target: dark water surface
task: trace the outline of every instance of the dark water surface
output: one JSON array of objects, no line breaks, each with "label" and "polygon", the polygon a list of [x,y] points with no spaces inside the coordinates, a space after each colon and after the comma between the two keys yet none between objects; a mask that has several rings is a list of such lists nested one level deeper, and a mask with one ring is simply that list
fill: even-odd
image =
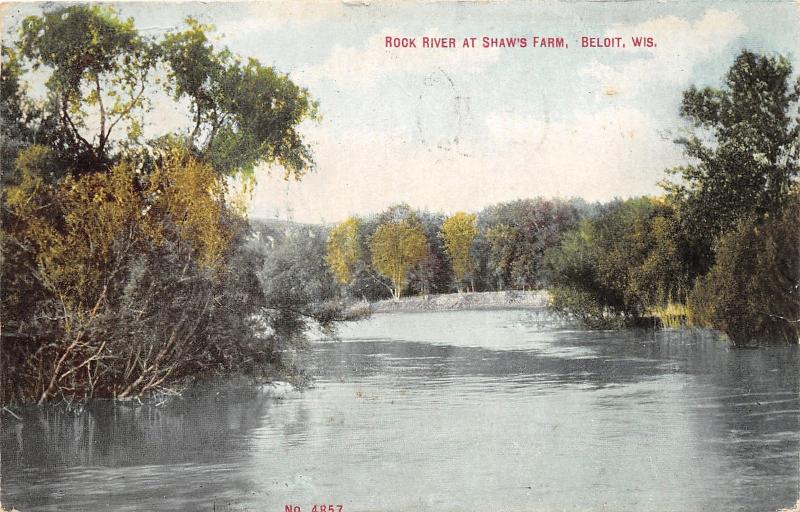
[{"label": "dark water surface", "polygon": [[77,510],[149,511],[154,510],[283,511],[288,503],[310,512],[313,504],[343,504],[343,511],[557,510],[772,511],[795,504],[800,488],[800,351],[798,346],[735,351],[716,338],[684,332],[591,332],[566,328],[530,311],[496,311],[380,315],[341,330],[341,342],[316,343],[307,358],[317,378],[316,388],[275,399],[258,392],[206,390],[159,407],[98,404],[73,417],[49,409],[21,411],[21,421],[3,414],[1,503],[24,511]]}]

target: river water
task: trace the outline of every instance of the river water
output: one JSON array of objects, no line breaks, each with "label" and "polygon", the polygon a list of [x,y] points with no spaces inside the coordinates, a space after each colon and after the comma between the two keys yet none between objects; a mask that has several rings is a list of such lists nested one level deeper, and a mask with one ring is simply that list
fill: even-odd
[{"label": "river water", "polygon": [[378,315],[340,330],[340,340],[314,343],[305,362],[317,376],[315,388],[276,399],[254,390],[205,389],[161,406],[116,406],[100,403],[77,415],[66,415],[51,409],[16,411],[22,419],[2,415],[2,505],[27,511],[72,510],[149,511],[153,510],[285,512],[286,508],[311,512],[314,504],[342,505],[342,511],[528,511],[537,510],[772,511],[795,504],[800,491],[800,352],[797,346],[752,350],[732,349],[712,335],[682,332],[576,330],[532,311],[455,312]]}]

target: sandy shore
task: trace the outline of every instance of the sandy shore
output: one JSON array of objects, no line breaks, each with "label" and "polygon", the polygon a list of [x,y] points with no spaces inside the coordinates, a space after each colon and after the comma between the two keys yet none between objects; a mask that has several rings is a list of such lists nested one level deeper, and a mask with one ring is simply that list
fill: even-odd
[{"label": "sandy shore", "polygon": [[[543,309],[547,307],[550,297],[548,292],[543,290],[529,291],[478,292],[474,293],[468,292],[436,295],[407,297],[396,300],[385,300],[376,302],[369,305],[372,313],[433,311],[470,310],[495,309]],[[365,307],[360,305],[355,307]]]}]

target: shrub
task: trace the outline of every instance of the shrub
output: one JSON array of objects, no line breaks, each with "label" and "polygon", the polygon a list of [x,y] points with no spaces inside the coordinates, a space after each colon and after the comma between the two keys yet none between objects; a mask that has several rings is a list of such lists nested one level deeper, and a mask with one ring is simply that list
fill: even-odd
[{"label": "shrub", "polygon": [[794,200],[777,216],[763,219],[753,216],[744,219],[717,241],[715,248],[716,260],[710,271],[696,282],[689,301],[691,320],[695,324],[718,328],[737,345],[772,343],[799,343],[800,337],[800,232],[797,228],[800,212],[796,193]]}]

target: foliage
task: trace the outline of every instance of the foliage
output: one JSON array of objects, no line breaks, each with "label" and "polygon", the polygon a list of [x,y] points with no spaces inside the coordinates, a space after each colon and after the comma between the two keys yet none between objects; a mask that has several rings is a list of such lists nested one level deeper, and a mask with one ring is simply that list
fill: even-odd
[{"label": "foliage", "polygon": [[621,327],[623,323],[621,317],[608,315],[607,311],[592,293],[573,287],[554,287],[549,290],[551,295],[549,307],[558,314],[573,318],[586,327],[594,329],[613,328]]},{"label": "foliage", "polygon": [[350,298],[358,298],[371,301],[384,299],[392,295],[394,291],[390,279],[377,271],[371,263],[373,259],[371,254],[370,241],[377,230],[382,224],[403,221],[420,227],[427,241],[427,250],[421,262],[411,268],[407,274],[405,289],[414,292],[424,294],[445,292],[449,290],[452,279],[446,259],[443,243],[439,235],[444,217],[442,215],[411,209],[406,203],[391,206],[378,215],[364,219],[360,219],[357,237],[359,250],[361,255],[352,268],[352,277],[345,289]]},{"label": "foliage", "polygon": [[[283,354],[305,344],[305,334],[312,325],[318,325],[331,335],[335,322],[347,319],[345,312],[338,302],[340,291],[339,285],[326,264],[325,259],[326,244],[323,230],[318,227],[297,227],[285,228],[278,238],[273,238],[274,244],[251,244],[259,254],[263,262],[257,274],[264,296],[263,316],[269,328],[269,341],[272,353]],[[281,364],[286,364],[285,358],[280,358]]]},{"label": "foliage", "polygon": [[610,319],[636,323],[650,308],[663,305],[674,299],[682,300],[688,286],[688,272],[678,255],[679,243],[671,226],[674,222],[674,211],[669,204],[658,199],[640,198],[608,204],[595,219],[583,221],[577,230],[564,235],[559,246],[548,251],[545,258],[551,285],[559,289],[555,302],[557,309],[577,317],[594,326],[605,324]]},{"label": "foliage", "polygon": [[[115,9],[96,5],[57,5],[24,20],[15,47],[3,46],[0,79],[0,164],[3,168],[2,238],[3,402],[104,397],[124,398],[179,387],[198,378],[239,373],[256,377],[282,370],[284,356],[297,346],[310,321],[328,328],[341,317],[337,304],[320,305],[317,300],[337,289],[322,260],[322,235],[310,246],[295,242],[292,253],[318,257],[315,263],[300,259],[287,267],[290,257],[276,252],[270,260],[247,244],[247,223],[226,200],[225,174],[246,173],[245,182],[252,187],[252,168],[260,162],[282,164],[288,176],[299,177],[313,165],[312,154],[297,131],[301,122],[318,117],[310,94],[273,69],[213,47],[206,34],[211,28],[187,19],[188,28],[158,40],[141,35],[131,19],[120,19]],[[145,142],[143,130],[150,103],[168,92],[179,107],[188,103],[195,128],[189,136],[168,132]],[[46,75],[46,99],[30,99],[23,85],[31,70]],[[305,283],[304,293],[287,287],[298,279]]]},{"label": "foliage", "polygon": [[3,361],[3,401],[43,401],[56,397],[70,400],[103,397],[124,398],[179,386],[201,376],[240,373],[256,376],[275,370],[277,357],[266,333],[254,319],[265,303],[252,266],[243,260],[239,248],[244,222],[229,212],[224,202],[222,181],[210,167],[177,150],[165,157],[163,166],[148,176],[138,175],[130,164],[117,164],[110,171],[66,178],[56,184],[47,184],[41,177],[24,173],[20,184],[8,190],[4,214],[3,255],[18,257],[10,267],[3,265],[4,290],[11,286],[14,292],[3,297],[4,340]]},{"label": "foliage", "polygon": [[776,343],[799,343],[800,339],[800,235],[797,225],[800,214],[800,202],[795,192],[791,203],[786,204],[780,214],[762,221],[754,216],[740,220],[734,228],[719,239],[715,248],[716,257],[715,264],[708,273],[697,281],[689,300],[690,312],[693,323],[717,328],[725,333],[737,345]]},{"label": "foliage", "polygon": [[485,288],[502,290],[507,288],[520,289],[544,286],[544,276],[543,259],[545,250],[558,244],[562,234],[576,226],[580,215],[579,205],[574,202],[539,199],[521,200],[489,207],[479,214],[477,221],[479,236],[475,244],[474,260],[478,262],[478,275]]},{"label": "foliage", "polygon": [[453,282],[451,265],[449,265],[443,240],[441,234],[443,223],[445,219],[443,215],[417,210],[408,214],[407,218],[409,222],[418,223],[425,235],[428,246],[428,250],[424,258],[417,266],[413,267],[408,276],[409,282],[408,288],[423,295],[434,293],[445,293],[451,291]]},{"label": "foliage", "polygon": [[458,290],[460,293],[462,284],[469,273],[473,271],[473,266],[471,258],[471,250],[473,242],[477,234],[476,223],[476,215],[458,212],[445,220],[442,226],[441,236],[444,241],[446,251],[450,259]]},{"label": "foliage", "polygon": [[3,45],[0,49],[2,60],[0,64],[0,165],[3,187],[15,184],[9,177],[13,174],[6,171],[13,167],[18,151],[30,141],[32,133],[25,122],[24,105],[24,97],[20,82],[20,77],[22,70],[17,54],[13,49]]},{"label": "foliage", "polygon": [[[302,121],[317,119],[317,106],[306,90],[299,87],[287,77],[253,59],[242,59],[226,49],[216,50],[207,36],[211,28],[188,17],[186,29],[169,33],[160,40],[146,38],[139,33],[131,19],[122,20],[112,8],[95,5],[71,5],[26,18],[23,22],[18,47],[23,61],[7,59],[12,66],[8,84],[23,73],[23,63],[35,70],[44,67],[49,73],[47,103],[42,106],[53,148],[59,154],[67,169],[76,174],[109,169],[124,154],[142,150],[147,144],[142,141],[148,106],[165,91],[180,105],[189,100],[192,130],[181,142],[201,159],[223,174],[251,173],[259,162],[282,165],[287,176],[299,177],[313,166],[313,156],[297,130]],[[155,145],[173,134],[165,134],[149,142]],[[124,136],[115,133],[124,127]]]},{"label": "foliage", "polygon": [[657,320],[660,326],[666,328],[675,329],[689,325],[690,310],[685,304],[671,301],[666,304],[649,308],[647,314]]},{"label": "foliage", "polygon": [[378,228],[370,240],[370,247],[373,267],[381,274],[390,279],[392,283],[392,294],[395,299],[400,297],[407,284],[408,272],[424,260],[428,252],[428,244],[424,233],[419,225],[413,224],[405,220],[383,223]]},{"label": "foliage", "polygon": [[665,186],[681,209],[681,217],[686,234],[695,241],[694,264],[699,274],[708,269],[713,262],[712,244],[714,239],[735,226],[738,221],[752,214],[761,216],[780,210],[800,169],[800,127],[791,112],[797,112],[800,95],[800,78],[792,87],[790,80],[792,69],[788,59],[780,56],[774,57],[742,51],[728,71],[723,88],[690,88],[684,93],[681,114],[694,125],[695,130],[677,142],[683,146],[686,154],[696,163],[670,171],[681,178],[682,182],[664,182]]},{"label": "foliage", "polygon": [[[63,156],[71,159],[73,170],[79,172],[108,168],[112,162],[110,149],[113,129],[120,123],[127,126],[129,133],[135,135],[142,122],[137,118],[146,106],[145,92],[156,55],[153,45],[137,33],[132,19],[120,20],[112,9],[100,6],[72,5],[48,12],[41,16],[29,16],[23,20],[19,43],[20,53],[36,70],[42,66],[51,71],[47,84],[50,96],[52,115],[57,120],[56,133],[56,147]],[[89,109],[93,109],[97,119],[96,125],[90,127],[90,114]]]},{"label": "foliage", "polygon": [[226,173],[237,171],[252,172],[254,165],[260,161],[282,164],[287,176],[299,177],[314,164],[311,153],[296,128],[303,120],[317,118],[316,103],[311,100],[306,90],[300,88],[283,75],[251,58],[244,61],[227,50],[215,51],[206,34],[211,28],[189,17],[186,30],[168,34],[161,45],[165,61],[169,67],[169,87],[175,99],[189,98],[195,123],[187,144],[210,158],[216,169]]},{"label": "foliage", "polygon": [[362,252],[358,234],[362,222],[357,218],[350,217],[329,231],[326,249],[325,260],[339,282],[345,284],[349,283],[355,275],[357,266],[362,259]]},{"label": "foliage", "polygon": [[[796,186],[800,140],[798,120],[791,117],[800,96],[800,81],[790,87],[791,66],[786,58],[762,56],[744,50],[735,60],[721,89],[692,87],[684,93],[681,114],[693,123],[694,131],[678,141],[694,163],[671,171],[683,180],[662,183],[669,193],[667,200],[648,198],[618,202],[603,207],[597,216],[583,221],[577,230],[564,236],[559,247],[546,255],[556,310],[569,313],[591,326],[606,326],[610,320],[631,323],[652,315],[667,325],[693,323],[721,329],[737,344],[762,343],[770,341],[798,341],[798,239]],[[502,241],[512,236],[502,229],[493,235]]]}]

